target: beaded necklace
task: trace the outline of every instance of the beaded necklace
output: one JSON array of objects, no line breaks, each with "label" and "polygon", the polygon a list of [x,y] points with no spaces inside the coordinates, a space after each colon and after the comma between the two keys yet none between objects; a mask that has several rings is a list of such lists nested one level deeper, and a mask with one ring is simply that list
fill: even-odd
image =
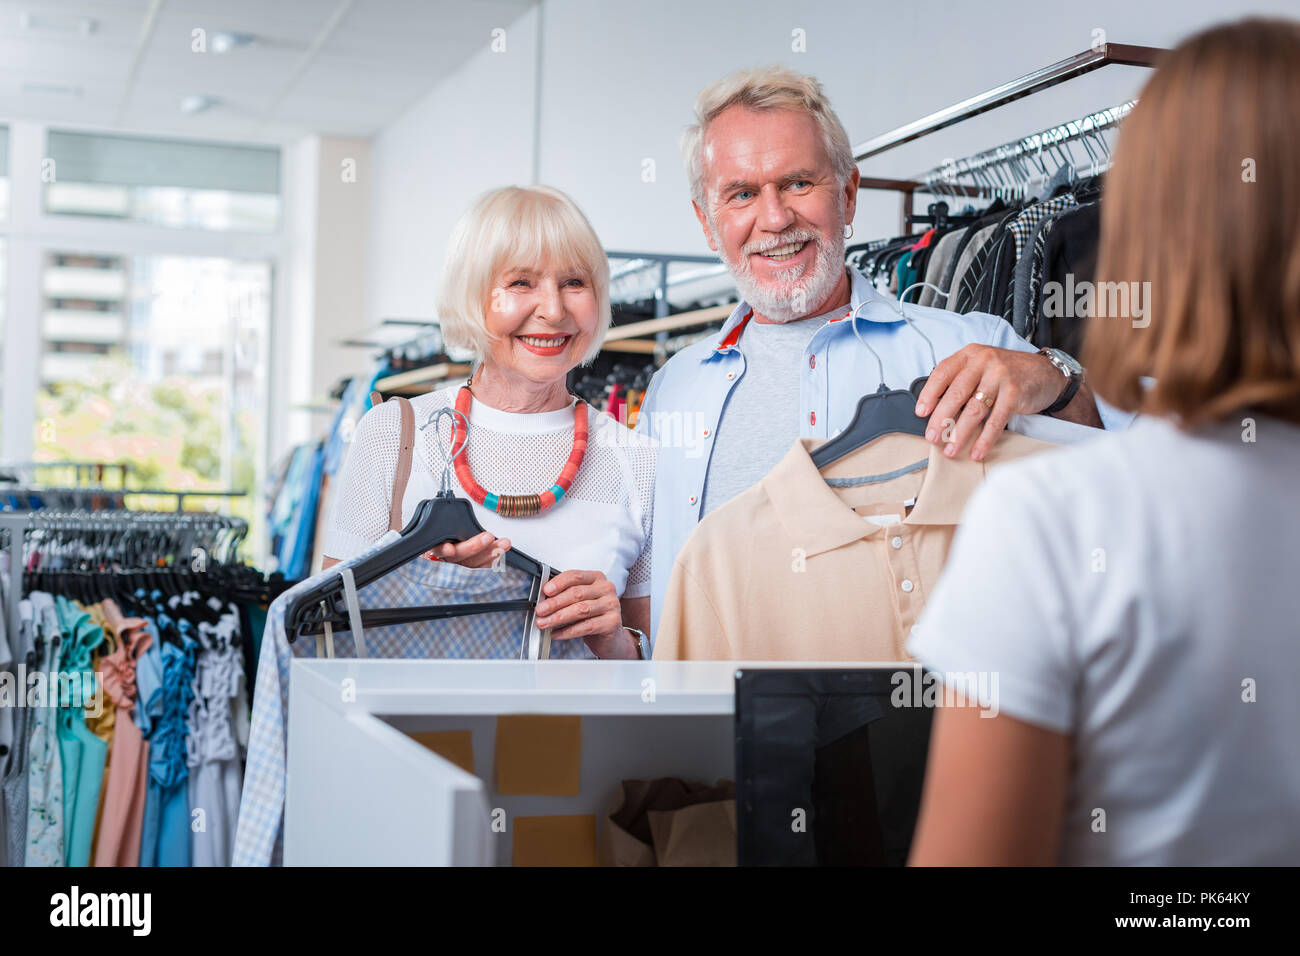
[{"label": "beaded necklace", "polygon": [[456,409],[459,415],[454,418],[452,448],[455,471],[460,484],[472,500],[503,516],[533,516],[554,505],[568,492],[584,458],[588,443],[588,419],[585,403],[580,400],[574,406],[574,436],[572,450],[555,483],[548,489],[539,494],[517,495],[501,495],[489,492],[474,479],[466,455],[461,453],[467,440],[469,415],[474,397],[468,382],[457,392]]}]

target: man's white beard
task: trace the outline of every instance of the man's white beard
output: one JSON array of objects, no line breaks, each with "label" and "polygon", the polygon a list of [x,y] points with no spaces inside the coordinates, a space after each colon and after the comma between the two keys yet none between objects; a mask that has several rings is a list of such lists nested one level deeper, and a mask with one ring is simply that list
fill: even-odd
[{"label": "man's white beard", "polygon": [[723,252],[722,257],[732,275],[741,297],[758,314],[776,323],[786,323],[807,317],[827,300],[839,282],[844,268],[845,241],[841,235],[833,234],[829,238],[808,230],[796,230],[783,234],[775,241],[764,244],[766,248],[776,248],[791,242],[811,241],[817,243],[817,255],[810,269],[798,266],[777,273],[777,283],[760,283],[753,274],[750,257],[754,249],[741,252],[739,261],[733,260]]}]

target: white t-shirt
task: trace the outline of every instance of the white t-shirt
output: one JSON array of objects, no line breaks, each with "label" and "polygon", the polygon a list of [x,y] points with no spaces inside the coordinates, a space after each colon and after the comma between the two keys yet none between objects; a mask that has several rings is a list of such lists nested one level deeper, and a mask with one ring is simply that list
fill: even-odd
[{"label": "white t-shirt", "polygon": [[[474,502],[474,514],[484,529],[511,541],[512,547],[560,570],[598,570],[612,582],[622,598],[649,596],[650,587],[650,546],[656,449],[654,441],[631,430],[587,405],[589,427],[588,448],[569,492],[555,505],[532,517],[503,517]],[[561,410],[529,414],[505,412],[476,401],[472,403],[466,455],[476,482],[495,494],[537,494],[553,486],[573,448],[573,403]],[[395,402],[386,402],[369,410],[358,424],[342,470],[323,553],[344,561],[369,547],[387,531],[393,483],[400,447],[400,410]],[[451,432],[449,417],[420,430],[439,407],[454,407],[458,385],[413,398],[416,432],[411,472],[402,503],[403,525],[410,521],[420,502],[438,494]],[[452,490],[457,496],[469,498],[452,471]]]},{"label": "white t-shirt", "polygon": [[1149,419],[1086,446],[1047,452],[995,472],[972,499],[958,528],[948,563],[908,645],[914,655],[936,672],[996,672],[999,712],[1074,737],[1074,760],[1064,824],[1061,863],[1183,865],[1300,865],[1300,572],[1300,428],[1258,416],[1252,443],[1240,424],[1219,425],[1189,436],[1162,419]]}]

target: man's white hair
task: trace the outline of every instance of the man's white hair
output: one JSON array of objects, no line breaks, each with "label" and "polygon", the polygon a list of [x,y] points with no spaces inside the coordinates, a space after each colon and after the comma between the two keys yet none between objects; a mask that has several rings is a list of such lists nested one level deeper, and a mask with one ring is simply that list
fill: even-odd
[{"label": "man's white hair", "polygon": [[739,71],[713,83],[699,93],[695,106],[696,122],[685,129],[681,138],[681,147],[689,179],[692,197],[701,209],[706,209],[704,183],[705,145],[709,124],[728,108],[738,105],[757,111],[791,110],[806,113],[814,118],[822,133],[826,150],[841,185],[847,183],[855,165],[847,132],[832,108],[820,82],[814,78],[776,65],[759,69]]}]

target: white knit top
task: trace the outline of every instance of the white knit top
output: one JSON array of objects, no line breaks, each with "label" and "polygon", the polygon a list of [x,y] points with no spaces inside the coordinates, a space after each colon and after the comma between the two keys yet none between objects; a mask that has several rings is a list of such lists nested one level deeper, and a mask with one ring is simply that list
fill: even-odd
[{"label": "white knit top", "polygon": [[[560,570],[597,570],[603,572],[623,598],[649,595],[655,442],[588,406],[589,446],[570,491],[552,507],[533,517],[503,517],[474,503],[475,516],[487,531],[510,540],[514,548]],[[475,480],[491,493],[516,495],[540,493],[553,485],[572,450],[574,407],[533,414],[503,412],[475,400],[472,404],[466,455]],[[393,483],[400,449],[400,411],[395,402],[386,402],[369,410],[357,425],[342,468],[324,548],[325,555],[345,561],[370,546],[387,531]],[[421,500],[435,496],[441,486],[444,454],[449,450],[451,430],[448,416],[424,428],[438,408],[454,407],[459,384],[413,398],[416,432],[411,472],[402,504],[403,523],[409,522]],[[453,472],[450,477],[453,493],[468,498]]]}]

